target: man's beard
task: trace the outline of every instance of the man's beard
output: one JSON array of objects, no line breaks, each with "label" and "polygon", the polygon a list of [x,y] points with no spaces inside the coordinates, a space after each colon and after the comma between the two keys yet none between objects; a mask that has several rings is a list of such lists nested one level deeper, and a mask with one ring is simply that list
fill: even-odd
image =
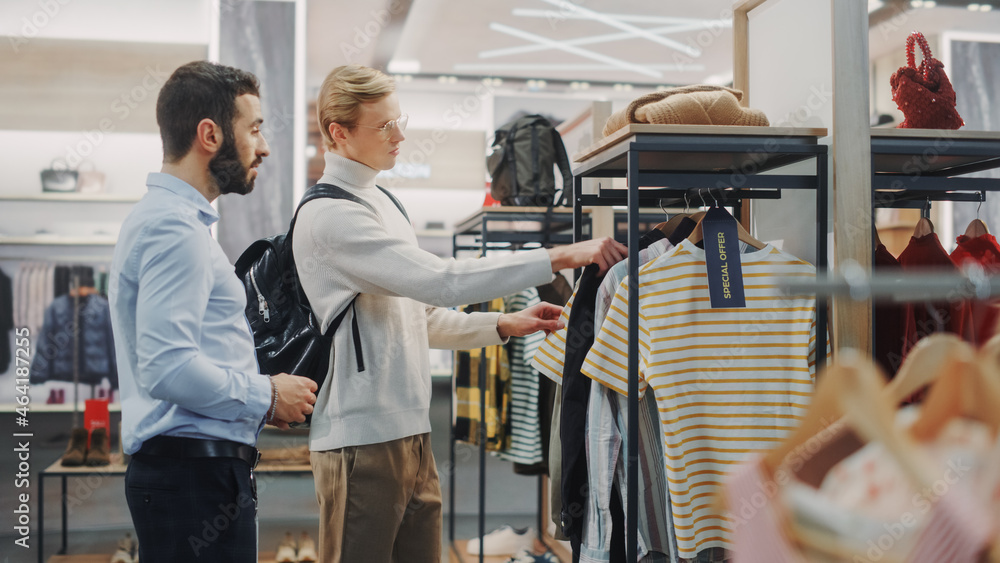
[{"label": "man's beard", "polygon": [[223,144],[219,152],[209,161],[209,170],[218,187],[221,194],[237,193],[235,194],[245,195],[253,191],[255,178],[250,178],[250,168],[243,165],[240,160],[236,148],[235,142],[231,135],[225,135]]}]

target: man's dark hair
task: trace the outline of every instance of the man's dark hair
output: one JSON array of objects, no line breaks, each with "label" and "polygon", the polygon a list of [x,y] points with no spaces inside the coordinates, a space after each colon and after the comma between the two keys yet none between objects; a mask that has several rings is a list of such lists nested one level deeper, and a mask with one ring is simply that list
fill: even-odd
[{"label": "man's dark hair", "polygon": [[241,95],[250,94],[259,97],[259,80],[252,73],[235,68],[204,61],[196,61],[184,65],[175,70],[163,86],[157,98],[156,116],[162,140],[165,162],[174,162],[187,154],[194,140],[198,123],[207,117],[220,126],[226,136],[232,136],[232,126],[237,114],[235,99]]}]

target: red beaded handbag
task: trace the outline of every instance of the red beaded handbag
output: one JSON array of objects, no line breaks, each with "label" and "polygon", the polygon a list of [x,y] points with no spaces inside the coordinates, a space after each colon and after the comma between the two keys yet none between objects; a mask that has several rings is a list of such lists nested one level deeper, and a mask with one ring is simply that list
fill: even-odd
[{"label": "red beaded handbag", "polygon": [[[956,110],[956,94],[943,68],[943,63],[933,57],[927,42],[922,33],[914,31],[907,37],[907,65],[898,69],[890,79],[893,99],[906,118],[897,128],[958,129],[965,123]],[[915,65],[914,46],[918,42],[924,55],[919,67]]]}]

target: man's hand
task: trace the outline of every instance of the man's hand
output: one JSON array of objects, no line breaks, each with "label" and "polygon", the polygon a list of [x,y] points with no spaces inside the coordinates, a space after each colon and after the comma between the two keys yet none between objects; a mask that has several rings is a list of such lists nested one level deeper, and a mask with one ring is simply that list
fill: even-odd
[{"label": "man's hand", "polygon": [[548,249],[553,272],[557,272],[563,269],[584,267],[590,264],[598,264],[601,275],[627,256],[628,248],[609,237],[606,237]]},{"label": "man's hand", "polygon": [[307,415],[312,413],[316,398],[315,393],[318,389],[317,383],[308,378],[283,373],[270,377],[277,393],[277,405],[271,423],[283,429],[289,429],[288,422],[304,422]]},{"label": "man's hand", "polygon": [[548,303],[540,303],[516,313],[502,314],[499,318],[497,325],[497,330],[501,338],[505,340],[512,336],[525,336],[541,330],[547,335],[551,332],[559,330],[565,325],[558,320],[562,310],[559,306]]}]

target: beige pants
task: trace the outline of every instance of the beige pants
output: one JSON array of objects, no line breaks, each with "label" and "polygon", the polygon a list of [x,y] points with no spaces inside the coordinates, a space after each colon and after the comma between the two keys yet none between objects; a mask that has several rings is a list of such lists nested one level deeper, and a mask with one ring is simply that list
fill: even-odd
[{"label": "beige pants", "polygon": [[441,559],[442,501],[438,474],[431,449],[429,433],[383,443],[348,447],[329,451],[311,452],[310,457],[320,509],[319,559],[325,563],[423,563],[439,563]]}]

